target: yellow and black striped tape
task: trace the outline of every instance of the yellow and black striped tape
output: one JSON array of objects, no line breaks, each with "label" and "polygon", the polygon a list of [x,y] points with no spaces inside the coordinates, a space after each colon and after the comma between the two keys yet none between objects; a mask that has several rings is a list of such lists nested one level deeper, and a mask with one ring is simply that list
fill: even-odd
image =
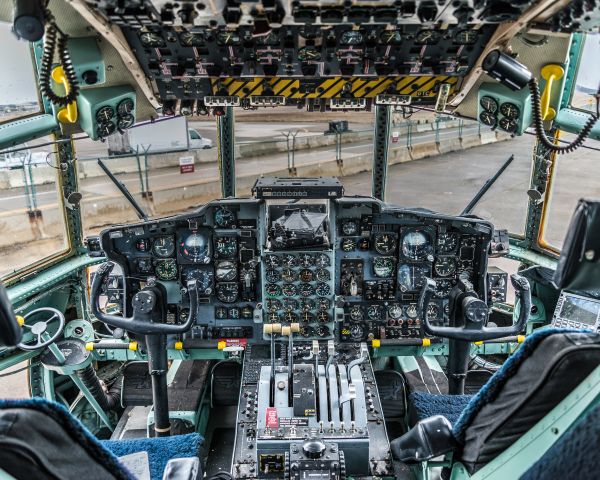
[{"label": "yellow and black striped tape", "polygon": [[357,98],[372,98],[385,92],[391,86],[395,86],[398,94],[419,97],[432,98],[437,95],[436,86],[441,83],[447,83],[451,85],[451,95],[456,90],[459,77],[439,76],[397,76],[393,77],[355,78],[336,77],[319,79],[305,79],[273,77],[243,78],[211,79],[213,95],[224,95],[223,89],[227,91],[226,95],[244,98],[263,95],[278,96],[294,99],[339,98],[343,92],[348,92]]}]

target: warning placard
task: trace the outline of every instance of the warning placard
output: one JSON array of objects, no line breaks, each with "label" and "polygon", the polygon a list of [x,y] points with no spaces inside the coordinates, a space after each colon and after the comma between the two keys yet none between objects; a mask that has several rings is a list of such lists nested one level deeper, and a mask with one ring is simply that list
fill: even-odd
[{"label": "warning placard", "polygon": [[189,173],[193,173],[195,170],[195,160],[193,156],[189,156],[185,157],[179,157],[180,174]]}]

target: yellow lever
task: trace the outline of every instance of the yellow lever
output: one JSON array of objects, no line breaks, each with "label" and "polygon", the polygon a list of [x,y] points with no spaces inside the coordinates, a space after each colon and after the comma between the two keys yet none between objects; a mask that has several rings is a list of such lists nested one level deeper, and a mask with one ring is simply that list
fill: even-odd
[{"label": "yellow lever", "polygon": [[541,69],[541,76],[547,81],[541,99],[541,105],[542,117],[544,121],[549,120],[553,120],[556,116],[556,110],[550,106],[550,98],[554,82],[560,80],[564,74],[564,70],[560,65],[552,64],[548,64]]},{"label": "yellow lever", "polygon": [[[60,109],[57,114],[57,118],[59,122],[64,123],[68,123],[72,124],[76,122],[78,114],[76,101],[73,101],[64,108]],[[65,91],[65,95],[68,95],[70,91],[70,87],[63,69],[62,66],[58,66],[53,69],[52,74],[52,79],[58,84],[62,84]]]}]

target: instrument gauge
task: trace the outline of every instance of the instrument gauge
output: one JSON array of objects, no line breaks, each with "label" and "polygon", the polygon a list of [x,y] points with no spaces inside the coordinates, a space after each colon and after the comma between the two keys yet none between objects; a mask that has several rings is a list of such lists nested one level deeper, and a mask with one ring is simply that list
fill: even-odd
[{"label": "instrument gauge", "polygon": [[237,238],[232,236],[221,236],[215,238],[215,250],[220,258],[225,258],[230,259],[235,258],[237,251]]},{"label": "instrument gauge", "polygon": [[298,264],[298,258],[293,255],[289,254],[285,254],[282,258],[282,263],[285,267],[292,268],[296,267]]},{"label": "instrument gauge", "polygon": [[323,297],[330,295],[331,291],[331,289],[330,285],[321,282],[317,284],[315,291],[316,295]]},{"label": "instrument gauge", "polygon": [[383,314],[384,310],[382,306],[378,305],[370,305],[367,309],[367,315],[369,319],[374,320],[380,320],[383,318]]},{"label": "instrument gauge", "polygon": [[302,283],[299,287],[299,293],[300,295],[305,297],[312,296],[314,293],[314,287],[311,285],[307,283]]},{"label": "instrument gauge", "polygon": [[283,285],[282,290],[283,295],[287,296],[288,297],[293,297],[297,295],[297,289],[295,285],[290,283],[287,283]]},{"label": "instrument gauge", "polygon": [[324,268],[321,268],[316,271],[315,276],[316,280],[320,282],[326,282],[330,280],[330,274],[328,270]]},{"label": "instrument gauge", "polygon": [[273,283],[277,282],[281,279],[281,275],[280,274],[277,270],[273,269],[268,269],[265,273],[265,277],[268,282]]},{"label": "instrument gauge", "polygon": [[396,320],[400,319],[402,316],[403,311],[401,306],[397,304],[393,304],[388,307],[387,311],[389,318]]},{"label": "instrument gauge", "polygon": [[434,303],[429,303],[427,308],[427,312],[428,318],[437,318],[439,313],[439,307]]},{"label": "instrument gauge", "polygon": [[364,329],[359,325],[355,324],[350,327],[349,332],[350,337],[354,340],[361,340],[363,337],[364,333]]},{"label": "instrument gauge", "polygon": [[99,109],[96,113],[96,119],[98,123],[102,123],[109,122],[115,115],[115,110],[110,106],[104,106]]},{"label": "instrument gauge", "polygon": [[156,261],[155,266],[155,271],[156,275],[160,280],[167,281],[173,280],[177,279],[178,273],[178,269],[177,264],[175,259],[165,259]]},{"label": "instrument gauge", "polygon": [[315,258],[315,262],[318,267],[326,267],[330,266],[330,260],[329,256],[323,253],[319,253]]},{"label": "instrument gauge", "polygon": [[460,30],[454,35],[453,40],[454,44],[465,45],[471,45],[476,43],[478,35],[478,31],[474,30]]},{"label": "instrument gauge", "polygon": [[283,309],[286,311],[292,311],[297,309],[298,307],[298,303],[295,299],[291,298],[284,298],[283,303]]},{"label": "instrument gauge", "polygon": [[143,273],[152,273],[153,269],[152,264],[152,262],[150,258],[138,258],[135,262],[138,272]]},{"label": "instrument gauge", "polygon": [[456,271],[456,261],[454,257],[448,256],[439,256],[436,260],[434,264],[434,270],[437,275],[441,277],[447,277],[453,275]]},{"label": "instrument gauge", "polygon": [[413,260],[422,260],[432,253],[433,249],[430,235],[426,232],[415,230],[406,232],[402,240],[402,252],[404,256]]},{"label": "instrument gauge", "polygon": [[374,247],[376,252],[383,255],[387,255],[394,252],[396,248],[396,240],[394,236],[387,233],[377,234],[374,239]]},{"label": "instrument gauge", "polygon": [[183,272],[182,274],[184,282],[188,282],[192,280],[196,281],[197,287],[200,292],[205,295],[211,295],[213,286],[214,275],[212,271],[208,271],[195,268],[193,268]]},{"label": "instrument gauge", "polygon": [[303,282],[309,282],[313,281],[314,275],[312,271],[308,269],[304,269],[299,272],[299,279]]},{"label": "instrument gauge", "polygon": [[339,41],[340,45],[350,46],[351,45],[358,45],[363,43],[363,35],[359,31],[353,30],[349,30],[342,33]]},{"label": "instrument gauge", "polygon": [[270,323],[274,323],[279,322],[280,318],[280,316],[278,313],[274,312],[271,312],[267,314],[267,319]]},{"label": "instrument gauge", "polygon": [[418,315],[417,305],[415,304],[410,304],[407,306],[405,311],[407,316],[412,319],[415,319]]},{"label": "instrument gauge", "polygon": [[214,213],[214,221],[215,227],[220,228],[232,228],[235,226],[236,218],[235,214],[230,210],[221,206],[220,208],[216,209]]},{"label": "instrument gauge", "polygon": [[347,220],[342,223],[341,231],[342,230],[343,235],[350,236],[357,235],[358,233],[358,224],[356,220]]},{"label": "instrument gauge", "polygon": [[327,310],[330,308],[331,304],[330,300],[327,298],[322,297],[317,299],[317,308],[320,310]]},{"label": "instrument gauge", "polygon": [[182,257],[195,263],[202,263],[206,264],[210,262],[211,258],[211,251],[210,242],[207,236],[201,233],[192,231],[181,236],[179,243],[179,251]]},{"label": "instrument gauge", "polygon": [[363,311],[361,306],[359,305],[353,305],[350,309],[349,314],[352,320],[357,321],[361,321],[363,318]]},{"label": "instrument gauge", "polygon": [[282,304],[280,300],[276,299],[267,299],[266,303],[267,311],[270,312],[276,312],[282,309]]},{"label": "instrument gauge", "polygon": [[283,317],[284,321],[288,323],[292,323],[297,322],[298,318],[296,314],[292,312],[289,311],[285,313]]},{"label": "instrument gauge", "polygon": [[238,270],[236,262],[225,260],[221,261],[215,262],[215,273],[217,281],[231,281],[236,279],[238,274]]},{"label": "instrument gauge", "polygon": [[118,116],[123,117],[127,116],[132,114],[135,107],[134,101],[130,98],[127,98],[123,100],[117,105],[117,112]]},{"label": "instrument gauge", "polygon": [[330,335],[330,331],[328,327],[325,325],[319,325],[316,329],[315,331],[318,337],[325,337]]},{"label": "instrument gauge", "polygon": [[398,269],[398,287],[401,292],[416,291],[422,288],[425,282],[425,278],[430,274],[430,267],[423,265],[418,265],[402,264]]},{"label": "instrument gauge", "polygon": [[284,268],[281,273],[281,278],[286,282],[293,282],[297,279],[297,275],[295,271],[289,268]]},{"label": "instrument gauge", "polygon": [[388,45],[397,45],[401,44],[402,38],[400,30],[386,30],[381,33],[380,38],[380,43]]},{"label": "instrument gauge", "polygon": [[159,48],[165,46],[165,41],[159,34],[151,32],[145,32],[140,35],[140,40],[143,46],[153,48]]},{"label": "instrument gauge", "polygon": [[351,252],[355,250],[357,246],[357,244],[355,240],[351,238],[344,238],[341,242],[341,249],[345,252]]},{"label": "instrument gauge", "polygon": [[227,308],[221,307],[217,307],[215,310],[215,316],[216,318],[221,320],[226,319],[228,315]]},{"label": "instrument gauge", "polygon": [[306,338],[307,337],[309,337],[314,336],[314,332],[313,328],[307,325],[303,325],[300,329],[300,335]]},{"label": "instrument gauge", "polygon": [[135,122],[135,118],[132,114],[128,114],[118,118],[117,123],[117,128],[122,131],[128,129],[133,126]]},{"label": "instrument gauge", "polygon": [[202,33],[186,32],[180,34],[179,38],[180,42],[183,46],[192,47],[199,47],[204,45],[205,41],[204,37]]},{"label": "instrument gauge", "polygon": [[497,122],[497,117],[493,114],[489,112],[485,111],[482,111],[479,116],[479,119],[481,123],[492,128],[496,126]]},{"label": "instrument gauge", "polygon": [[238,299],[239,293],[239,285],[235,282],[226,282],[224,283],[218,283],[216,287],[216,293],[217,299],[223,303],[234,303]]},{"label": "instrument gauge", "polygon": [[312,311],[316,308],[314,300],[306,298],[307,299],[302,299],[299,304],[301,310],[307,312]]},{"label": "instrument gauge", "polygon": [[271,46],[275,46],[279,44],[280,42],[279,38],[277,33],[271,30],[265,35],[257,36],[256,39],[256,44],[258,45]]},{"label": "instrument gauge", "polygon": [[480,100],[480,106],[486,111],[492,114],[496,113],[498,109],[498,104],[496,100],[492,97],[490,96],[483,96]]},{"label": "instrument gauge", "polygon": [[310,323],[314,322],[315,318],[314,317],[311,313],[305,311],[300,314],[300,318],[303,323]]},{"label": "instrument gauge", "polygon": [[137,251],[142,252],[146,252],[150,251],[151,246],[150,245],[150,241],[145,238],[141,238],[136,241],[135,247]]},{"label": "instrument gauge", "polygon": [[324,312],[323,310],[318,312],[316,317],[318,322],[321,323],[328,323],[329,321],[329,315],[325,310]]},{"label": "instrument gauge", "polygon": [[500,112],[503,116],[508,118],[511,119],[517,119],[520,115],[520,110],[518,106],[513,103],[509,102],[506,102],[500,105]]},{"label": "instrument gauge", "polygon": [[501,119],[500,118],[499,125],[500,129],[510,133],[514,133],[517,130],[518,124],[516,120],[505,117]]},{"label": "instrument gauge", "polygon": [[380,278],[388,278],[392,276],[394,272],[395,262],[394,257],[374,257],[373,260],[373,271],[374,275]]},{"label": "instrument gauge", "polygon": [[440,233],[437,237],[437,249],[439,253],[455,253],[458,246],[459,240],[459,235],[455,233]]},{"label": "instrument gauge", "polygon": [[313,47],[307,46],[298,50],[298,54],[297,55],[299,60],[304,62],[305,61],[319,61],[321,58],[321,53]]},{"label": "instrument gauge", "polygon": [[370,250],[371,242],[366,238],[362,238],[357,242],[357,246],[360,251],[366,251]]},{"label": "instrument gauge", "polygon": [[299,257],[299,263],[301,267],[307,268],[313,266],[315,261],[314,257],[310,254],[306,253],[305,254],[301,254]]},{"label": "instrument gauge", "polygon": [[275,284],[270,283],[265,286],[265,291],[269,297],[276,297],[281,296],[281,288],[276,284]]},{"label": "instrument gauge", "polygon": [[251,305],[247,305],[243,307],[241,311],[241,317],[245,319],[251,319],[253,318],[254,310],[252,306]]},{"label": "instrument gauge", "polygon": [[415,43],[425,45],[430,45],[437,44],[441,37],[441,33],[435,30],[431,30],[427,29],[428,30],[423,30],[419,31],[415,37]]},{"label": "instrument gauge", "polygon": [[453,286],[453,281],[449,279],[436,279],[436,287],[435,296],[438,298],[446,298],[448,297]]},{"label": "instrument gauge", "polygon": [[163,236],[155,239],[153,244],[152,251],[155,256],[163,258],[172,256],[175,250],[175,244],[174,240],[172,236]]},{"label": "instrument gauge", "polygon": [[276,255],[270,254],[265,257],[265,264],[270,268],[277,268],[281,266],[281,258]]},{"label": "instrument gauge", "polygon": [[109,136],[114,132],[116,128],[115,124],[109,121],[110,122],[99,123],[97,129],[97,133],[100,138],[105,138]]},{"label": "instrument gauge", "polygon": [[240,36],[236,32],[230,31],[222,31],[217,34],[217,43],[220,45],[238,45],[241,43]]}]

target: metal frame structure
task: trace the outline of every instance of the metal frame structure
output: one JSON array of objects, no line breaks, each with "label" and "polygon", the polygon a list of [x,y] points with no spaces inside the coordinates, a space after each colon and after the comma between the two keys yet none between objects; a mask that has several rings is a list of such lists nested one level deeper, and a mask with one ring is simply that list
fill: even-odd
[{"label": "metal frame structure", "polygon": [[373,143],[372,191],[372,196],[380,200],[385,201],[388,160],[388,153],[390,130],[391,110],[389,106],[375,106],[375,123]]},{"label": "metal frame structure", "polygon": [[223,115],[217,116],[217,135],[218,165],[220,174],[222,198],[235,197],[236,193],[235,168],[235,141],[234,114],[233,107],[225,107]]}]

